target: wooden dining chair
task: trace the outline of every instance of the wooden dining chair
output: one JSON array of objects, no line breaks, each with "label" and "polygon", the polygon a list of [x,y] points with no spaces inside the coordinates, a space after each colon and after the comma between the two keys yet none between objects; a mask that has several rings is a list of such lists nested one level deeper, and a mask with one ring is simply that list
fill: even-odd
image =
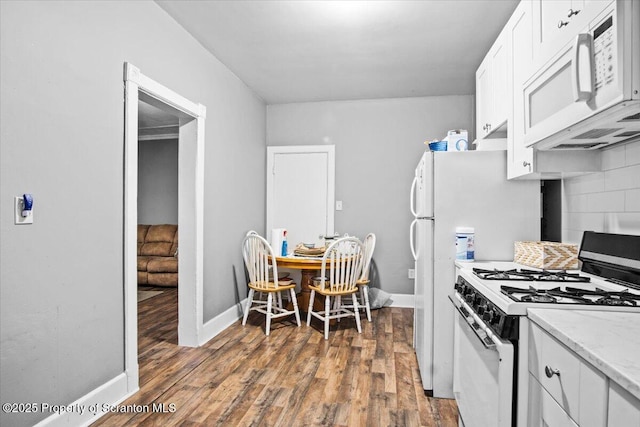
[{"label": "wooden dining chair", "polygon": [[[371,323],[371,311],[369,299],[369,275],[372,258],[376,243],[376,235],[370,232],[365,238],[363,243],[364,247],[363,264],[362,274],[358,280],[357,283],[359,289],[358,310],[363,310],[366,314],[367,320]],[[348,303],[342,303],[344,308],[352,308],[354,306]]]},{"label": "wooden dining chair", "polygon": [[[289,277],[291,273],[287,272],[278,272],[278,280],[280,284],[288,285],[293,283],[295,287],[295,284],[293,282],[293,278]],[[283,306],[282,297],[282,293],[278,293],[278,303],[281,308]],[[249,230],[246,234],[246,236],[253,235],[260,235],[254,230]],[[259,292],[257,297],[261,300],[267,297],[265,293]],[[271,282],[273,278],[273,271],[271,271],[269,278]],[[285,296],[286,298],[286,293]]]},{"label": "wooden dining chair", "polygon": [[367,320],[371,323],[371,310],[369,300],[369,275],[372,258],[376,243],[376,237],[374,233],[369,233],[364,240],[364,260],[362,273],[357,282],[360,292],[361,303],[359,307],[364,309],[366,312]]},{"label": "wooden dining chair", "polygon": [[[344,237],[333,242],[326,250],[322,260],[320,277],[314,279],[313,284],[309,286],[311,291],[306,325],[310,325],[312,316],[324,321],[324,338],[328,340],[330,320],[353,316],[356,322],[358,333],[361,333],[361,327],[356,294],[358,290],[357,281],[362,273],[364,247],[360,240],[354,237]],[[325,297],[324,310],[316,312],[312,311],[316,293]],[[352,303],[352,309],[341,305],[341,298],[351,295]],[[332,297],[337,304],[332,307]]]},{"label": "wooden dining chair", "polygon": [[[288,316],[294,314],[296,318],[297,325],[300,326],[300,318],[295,291],[296,284],[291,281],[285,282],[273,279],[278,277],[277,265],[274,253],[268,242],[262,237],[257,234],[247,234],[242,245],[243,258],[249,277],[249,292],[242,324],[245,325],[250,311],[257,311],[266,315],[266,333],[268,337],[272,319]],[[282,292],[289,291],[293,309],[288,311],[282,304],[280,296]],[[267,294],[267,300],[254,299],[255,292]],[[273,300],[274,294],[278,297],[275,304]]]}]

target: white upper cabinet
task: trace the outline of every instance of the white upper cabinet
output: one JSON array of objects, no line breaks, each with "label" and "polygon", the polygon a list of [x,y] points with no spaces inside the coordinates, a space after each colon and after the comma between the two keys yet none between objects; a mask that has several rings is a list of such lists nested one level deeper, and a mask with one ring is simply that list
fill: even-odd
[{"label": "white upper cabinet", "polygon": [[[533,57],[533,46],[532,2],[525,0],[519,4],[507,25],[507,30],[509,37],[508,50],[510,62],[509,67],[509,81],[512,88],[520,88],[531,70]],[[534,158],[533,149],[525,146],[524,141],[524,101],[522,91],[518,90],[511,90],[512,106],[509,116],[507,147],[508,160],[507,167],[507,174],[509,179],[526,175],[533,172],[533,166]]]},{"label": "white upper cabinet", "polygon": [[534,59],[536,63],[542,64],[548,60],[564,46],[575,38],[580,31],[584,29],[593,18],[613,0],[535,0],[533,9],[534,35]]},{"label": "white upper cabinet", "polygon": [[503,126],[507,121],[507,117],[510,105],[509,96],[509,86],[507,82],[508,67],[507,50],[507,35],[504,30],[498,38],[476,72],[476,121],[477,125],[476,134],[478,139],[483,139],[492,136],[505,137],[499,133],[505,130]]}]

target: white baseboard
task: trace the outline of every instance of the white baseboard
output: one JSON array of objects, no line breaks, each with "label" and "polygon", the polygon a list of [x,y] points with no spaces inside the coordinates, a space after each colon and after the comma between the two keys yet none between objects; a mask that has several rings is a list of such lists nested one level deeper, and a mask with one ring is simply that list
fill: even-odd
[{"label": "white baseboard", "polygon": [[414,306],[415,296],[412,294],[391,294],[390,300],[385,304],[385,307],[412,308],[413,310]]},{"label": "white baseboard", "polygon": [[51,412],[52,415],[37,423],[35,427],[88,426],[105,414],[113,407],[114,407],[139,390],[128,391],[127,382],[127,375],[122,373],[111,380],[88,393],[72,403],[63,407],[43,407],[42,411],[47,413]]},{"label": "white baseboard", "polygon": [[219,315],[210,320],[203,325],[202,331],[202,335],[199,340],[199,345],[202,345],[209,341],[242,317],[244,308],[246,305],[247,299],[245,299],[231,307]]}]

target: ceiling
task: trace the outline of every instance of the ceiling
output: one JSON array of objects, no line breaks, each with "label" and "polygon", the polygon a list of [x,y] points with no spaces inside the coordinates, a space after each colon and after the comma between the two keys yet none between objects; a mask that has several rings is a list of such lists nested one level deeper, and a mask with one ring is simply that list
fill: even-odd
[{"label": "ceiling", "polygon": [[159,5],[208,50],[230,69],[268,104],[300,102],[470,94],[475,93],[475,71],[517,5],[517,0],[338,1],[225,1],[155,0]]}]

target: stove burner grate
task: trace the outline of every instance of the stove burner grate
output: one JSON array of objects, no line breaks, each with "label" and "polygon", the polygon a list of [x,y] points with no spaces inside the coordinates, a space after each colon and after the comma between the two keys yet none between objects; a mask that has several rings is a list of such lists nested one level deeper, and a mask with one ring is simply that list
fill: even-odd
[{"label": "stove burner grate", "polygon": [[568,304],[571,303],[576,304],[637,307],[640,303],[640,294],[636,294],[625,291],[620,292],[608,291],[596,288],[595,290],[583,289],[568,287],[562,289],[558,287],[551,289],[537,289],[531,286],[527,289],[508,286],[500,286],[501,292],[517,302],[548,303]]},{"label": "stove burner grate", "polygon": [[524,302],[545,303],[557,303],[557,299],[550,295],[547,294],[543,294],[538,293],[534,294],[526,295],[520,298],[520,301]]},{"label": "stove burner grate", "polygon": [[512,280],[529,281],[533,281],[534,279],[531,274],[524,273],[519,271],[515,269],[509,270],[488,270],[477,268],[473,268],[474,274],[475,274],[482,279],[489,280]]},{"label": "stove burner grate", "polygon": [[540,271],[524,269],[500,270],[496,269],[492,270],[473,268],[474,274],[480,278],[486,280],[530,281],[565,282],[570,282],[583,283],[590,282],[590,278],[576,273],[569,273],[565,271],[550,271],[544,270]]},{"label": "stove burner grate", "polygon": [[608,295],[598,299],[594,302],[599,305],[616,306],[631,306],[635,307],[637,304],[635,300],[621,296],[612,295]]},{"label": "stove burner grate", "polygon": [[566,282],[577,282],[581,283],[590,282],[590,278],[586,276],[582,276],[577,273],[570,273],[564,270],[556,271],[550,271],[546,270],[538,271],[522,269],[520,272],[533,275],[535,278],[535,280],[543,281]]}]

